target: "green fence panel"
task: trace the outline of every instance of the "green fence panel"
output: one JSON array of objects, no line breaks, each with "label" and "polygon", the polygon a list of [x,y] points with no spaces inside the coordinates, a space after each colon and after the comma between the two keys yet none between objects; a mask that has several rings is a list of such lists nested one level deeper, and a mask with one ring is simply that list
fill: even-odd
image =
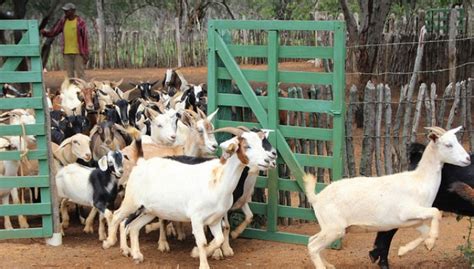
[{"label": "green fence panel", "polygon": [[[20,136],[24,134],[35,136],[37,148],[33,150],[29,150],[26,156],[30,160],[38,160],[38,176],[0,177],[0,188],[26,188],[35,187],[39,189],[41,199],[40,203],[28,204],[0,205],[0,216],[32,215],[41,217],[40,227],[34,227],[26,229],[0,230],[0,239],[46,237],[51,237],[53,233],[53,226],[48,157],[48,144],[44,102],[45,94],[43,89],[42,66],[40,55],[40,41],[38,29],[38,24],[36,20],[0,20],[0,30],[10,30],[21,31],[23,36],[17,44],[10,44],[0,45],[0,56],[3,60],[3,64],[0,68],[0,83],[28,83],[31,87],[31,97],[27,98],[0,99],[0,107],[5,110],[19,108],[35,110],[36,124],[26,125],[24,129],[20,125],[1,126],[0,131],[0,136]],[[0,160],[21,160],[22,151],[5,151],[0,153]],[[24,58],[28,63],[30,70],[26,71],[17,71],[18,66]]]},{"label": "green fence panel", "polygon": [[[261,229],[247,228],[242,235],[246,237],[302,244],[307,244],[308,236],[278,231],[277,221],[279,217],[296,218],[304,220],[316,220],[314,213],[311,208],[296,208],[279,204],[279,191],[302,192],[304,187],[302,179],[305,172],[304,167],[308,166],[331,169],[331,176],[334,181],[342,177],[343,167],[342,151],[344,130],[345,44],[345,23],[338,21],[244,21],[210,20],[208,26],[208,111],[214,111],[218,108],[228,110],[233,107],[250,109],[257,120],[253,121],[247,116],[236,115],[235,120],[219,111],[215,121],[216,128],[231,126],[259,127],[274,130],[269,137],[270,142],[277,150],[279,154],[278,163],[285,163],[291,171],[292,179],[280,178],[277,168],[270,170],[267,177],[260,175],[257,179],[256,188],[267,188],[268,200],[265,204],[254,202],[250,204],[253,213],[267,216],[267,225]],[[309,46],[290,46],[280,44],[280,31],[328,31],[334,33],[334,45],[313,47]],[[299,98],[288,98],[279,96],[279,83],[295,83],[324,85],[332,88],[333,98],[328,100],[303,99],[301,88]],[[332,116],[332,129],[284,125],[280,124],[279,112],[283,110],[304,113],[323,113]],[[278,63],[281,58],[292,58],[296,59],[313,58],[331,59],[334,63],[332,72],[303,72],[280,70]],[[333,144],[333,155],[327,156],[293,152],[288,143],[288,138],[328,141]],[[267,45],[230,44],[229,31],[260,30],[267,32]],[[241,69],[235,57],[258,57],[267,59],[268,66],[266,70]],[[249,81],[267,83],[267,96],[257,96]],[[238,89],[234,91],[226,90],[233,81]],[[315,191],[320,191],[327,185],[318,183]]]}]

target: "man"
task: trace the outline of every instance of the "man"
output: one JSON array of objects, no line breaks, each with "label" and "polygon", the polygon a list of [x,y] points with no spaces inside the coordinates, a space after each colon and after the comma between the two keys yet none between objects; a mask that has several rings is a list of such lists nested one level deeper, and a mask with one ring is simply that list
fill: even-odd
[{"label": "man", "polygon": [[75,5],[71,3],[67,3],[61,8],[65,11],[65,16],[59,20],[53,28],[49,31],[42,29],[41,34],[47,37],[54,37],[63,32],[61,45],[62,45],[64,60],[64,66],[67,72],[67,77],[76,77],[84,79],[84,67],[87,63],[89,58],[87,27],[85,21],[80,17],[75,14],[76,9]]}]

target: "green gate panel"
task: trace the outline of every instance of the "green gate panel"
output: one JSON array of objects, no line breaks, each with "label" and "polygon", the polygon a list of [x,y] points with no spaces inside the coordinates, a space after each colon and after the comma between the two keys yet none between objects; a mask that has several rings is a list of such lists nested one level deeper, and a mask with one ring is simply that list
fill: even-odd
[{"label": "green gate panel", "polygon": [[[309,208],[296,208],[277,204],[280,191],[302,192],[304,187],[302,178],[305,172],[303,167],[315,167],[331,169],[332,180],[336,180],[342,178],[343,166],[342,150],[344,130],[345,46],[345,37],[346,31],[344,21],[268,21],[210,20],[208,26],[208,111],[214,111],[218,108],[227,110],[231,107],[250,108],[258,122],[252,122],[241,118],[232,120],[227,113],[219,113],[215,120],[216,128],[235,126],[257,127],[275,130],[270,133],[269,140],[279,153],[278,163],[285,163],[290,169],[293,180],[280,178],[277,169],[270,170],[267,177],[259,176],[255,187],[268,189],[268,203],[250,203],[253,214],[266,215],[268,224],[262,229],[245,229],[243,236],[260,239],[302,244],[307,244],[308,236],[278,231],[277,219],[281,216],[306,220],[316,220],[313,210]],[[279,31],[331,31],[334,35],[334,45],[321,47],[280,45]],[[278,83],[296,83],[332,86],[333,100],[318,100],[278,97]],[[313,113],[323,113],[331,116],[333,121],[332,129],[280,125],[279,110]],[[281,58],[292,58],[296,59],[313,58],[330,59],[334,62],[333,72],[303,72],[279,70],[278,63]],[[328,141],[333,144],[333,156],[322,156],[292,152],[287,140],[288,138]],[[267,45],[231,44],[229,30],[261,30],[267,32]],[[267,70],[241,69],[235,57],[258,57],[267,59]],[[267,83],[268,96],[257,96],[251,86],[249,81]],[[227,89],[232,81],[237,85],[240,95]],[[318,183],[315,191],[319,192],[327,185]],[[339,241],[332,246],[337,248]]]},{"label": "green gate panel", "polygon": [[[47,237],[51,237],[53,232],[51,195],[48,159],[48,141],[44,102],[45,94],[43,89],[42,66],[40,55],[40,41],[38,29],[38,24],[36,20],[0,20],[0,30],[17,30],[22,32],[22,37],[17,44],[0,44],[0,56],[5,61],[0,68],[0,83],[27,83],[31,85],[31,97],[25,98],[16,98],[0,99],[0,108],[6,110],[19,108],[35,110],[36,124],[26,125],[24,129],[26,135],[34,135],[37,143],[37,149],[28,151],[27,158],[31,160],[38,160],[38,175],[32,176],[0,177],[0,188],[27,188],[34,187],[38,188],[41,196],[41,202],[32,204],[20,204],[0,205],[0,217],[5,216],[30,215],[41,216],[41,226],[26,229],[0,230],[0,239]],[[24,133],[20,124],[0,127],[0,136],[20,136]],[[0,160],[20,160],[22,152],[18,151],[5,151],[0,153]],[[28,61],[29,71],[17,71],[18,66],[24,58]]]}]

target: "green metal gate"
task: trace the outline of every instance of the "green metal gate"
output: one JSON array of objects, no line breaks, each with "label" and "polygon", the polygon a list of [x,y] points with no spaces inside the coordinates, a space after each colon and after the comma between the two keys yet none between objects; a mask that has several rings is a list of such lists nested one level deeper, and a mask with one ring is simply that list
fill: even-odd
[{"label": "green metal gate", "polygon": [[[0,228],[0,239],[17,238],[51,237],[53,233],[53,225],[48,161],[48,143],[45,119],[43,82],[42,81],[42,64],[40,54],[40,46],[37,20],[0,20],[0,30],[13,31],[22,31],[22,37],[18,44],[0,44],[0,58],[4,61],[0,69],[0,83],[27,83],[31,85],[31,97],[25,98],[6,98],[0,99],[0,109],[6,110],[19,108],[35,110],[36,125],[25,125],[26,135],[34,135],[37,143],[37,149],[28,151],[27,156],[28,160],[38,160],[38,175],[34,176],[0,177],[0,188],[13,188],[38,187],[40,191],[41,202],[32,204],[0,205],[0,217],[5,216],[27,215],[41,216],[41,226],[36,224],[34,228],[6,230]],[[0,136],[20,136],[24,134],[21,125],[0,126]],[[0,160],[20,160],[22,152],[17,151],[0,152]],[[30,71],[15,71],[24,58],[28,63]]]},{"label": "green metal gate", "polygon": [[[244,237],[303,244],[307,244],[308,236],[278,231],[277,217],[288,217],[306,220],[316,220],[311,208],[296,208],[277,204],[280,190],[299,192],[304,190],[302,179],[305,167],[319,167],[331,169],[332,180],[342,178],[343,162],[342,154],[344,130],[345,44],[345,23],[338,21],[246,21],[211,20],[208,27],[208,111],[213,111],[220,106],[220,111],[216,121],[216,128],[235,126],[259,127],[274,130],[269,137],[270,142],[279,152],[279,161],[287,164],[295,180],[284,179],[280,178],[276,169],[269,171],[267,177],[258,177],[257,188],[266,188],[268,192],[268,203],[251,203],[253,213],[267,216],[267,224],[265,229],[247,228],[243,234]],[[280,83],[298,83],[328,85],[332,86],[333,100],[313,100],[278,97],[278,85]],[[296,111],[314,113],[326,113],[332,116],[332,129],[320,128],[306,128],[279,124],[279,110]],[[280,45],[280,31],[328,31],[334,34],[334,46],[288,46]],[[292,58],[299,59],[312,58],[333,59],[333,72],[308,72],[280,71],[278,65],[280,58]],[[333,156],[325,156],[293,153],[285,138],[308,139],[333,142]],[[229,30],[255,30],[264,31],[268,34],[267,45],[231,44]],[[242,70],[234,57],[258,57],[267,59],[268,70]],[[230,106],[251,108],[259,123],[230,120]],[[262,82],[267,83],[268,96],[257,96],[248,81]],[[241,94],[231,94],[232,80],[236,84]],[[325,183],[317,183],[317,192],[324,188]]]}]

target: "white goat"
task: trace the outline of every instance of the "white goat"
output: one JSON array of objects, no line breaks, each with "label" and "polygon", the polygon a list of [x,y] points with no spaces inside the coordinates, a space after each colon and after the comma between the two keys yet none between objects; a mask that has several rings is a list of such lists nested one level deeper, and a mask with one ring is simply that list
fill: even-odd
[{"label": "white goat", "polygon": [[[108,248],[116,243],[116,233],[119,223],[132,213],[144,213],[130,223],[131,253],[135,261],[143,261],[143,256],[139,250],[138,235],[140,228],[157,216],[163,219],[185,222],[191,222],[200,258],[200,268],[208,268],[207,255],[219,247],[224,240],[222,232],[221,220],[232,204],[232,193],[245,166],[262,169],[267,169],[270,164],[270,160],[262,146],[262,139],[266,136],[262,133],[246,132],[235,128],[224,128],[220,130],[235,133],[237,136],[221,144],[225,154],[219,159],[213,159],[197,164],[185,164],[171,159],[155,158],[139,162],[132,172],[127,186],[124,200],[121,206],[114,214],[109,231],[109,236],[103,244],[103,248]],[[215,239],[207,246],[207,242],[204,232],[204,225],[209,225],[211,231]],[[150,172],[160,170],[160,176],[156,177]]]},{"label": "white goat", "polygon": [[69,77],[65,79],[61,85],[60,95],[61,101],[61,106],[67,116],[78,115],[82,115],[82,103],[78,96],[81,92],[81,90],[76,84],[70,83]]},{"label": "white goat", "polygon": [[[65,166],[76,162],[78,158],[82,159],[85,161],[89,161],[92,159],[92,155],[90,147],[90,139],[88,136],[81,134],[76,134],[71,137],[64,140],[59,146],[53,143],[52,144],[52,149],[54,160],[53,175],[56,175],[60,168]],[[60,205],[60,210],[62,218],[62,227],[66,229],[69,225],[69,218],[66,201],[62,201]],[[90,219],[88,223],[86,220],[86,226],[84,229],[85,232],[92,232],[93,230],[91,221]]]},{"label": "white goat", "polygon": [[[23,171],[23,175],[33,175],[37,174],[37,161],[9,160],[4,160],[2,163],[4,171],[3,176],[17,176],[19,171]],[[22,109],[16,109],[2,113],[0,116],[0,121],[8,121],[9,125],[31,124],[35,124],[34,111]],[[16,136],[8,136],[2,138],[2,151],[8,148],[12,148],[24,152],[28,149],[35,147],[35,140],[34,136],[29,135],[24,137]],[[0,190],[0,195],[3,204],[9,204],[9,196],[11,195],[14,203],[20,203],[18,188],[5,188]],[[19,223],[21,228],[28,228],[29,225],[25,216],[19,215],[18,217]],[[5,229],[12,229],[12,227],[9,216],[5,216]]]},{"label": "white goat", "polygon": [[446,131],[439,127],[429,127],[430,132],[428,136],[431,140],[425,150],[416,170],[378,177],[360,177],[341,180],[328,185],[318,196],[314,193],[316,182],[315,176],[309,174],[304,177],[306,194],[313,207],[321,229],[319,233],[309,238],[308,249],[312,260],[316,268],[335,268],[321,256],[320,252],[334,241],[344,236],[345,232],[364,232],[387,231],[395,228],[416,226],[420,227],[425,220],[431,219],[431,229],[420,228],[421,236],[405,246],[403,251],[406,253],[423,241],[429,250],[433,248],[439,232],[440,211],[432,206],[434,200],[441,182],[441,170],[444,163],[462,166],[470,165],[470,157],[459,143],[455,134],[461,127]]}]

